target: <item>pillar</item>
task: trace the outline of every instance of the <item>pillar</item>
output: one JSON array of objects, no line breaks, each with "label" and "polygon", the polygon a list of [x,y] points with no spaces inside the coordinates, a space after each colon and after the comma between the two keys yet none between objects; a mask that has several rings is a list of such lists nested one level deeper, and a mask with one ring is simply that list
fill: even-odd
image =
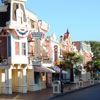
[{"label": "pillar", "polygon": [[1,85],[1,69],[0,72],[0,95],[1,93],[1,88],[2,90]]},{"label": "pillar", "polygon": [[22,82],[23,88],[22,89],[22,93],[27,93],[27,86],[26,73],[26,68],[23,68],[22,77]]},{"label": "pillar", "polygon": [[34,70],[32,69],[27,69],[27,78],[28,90],[30,91],[34,91]]},{"label": "pillar", "polygon": [[12,94],[12,69],[11,68],[9,69],[5,69],[6,82],[5,85],[6,83],[5,89],[5,91],[6,89],[5,94]]},{"label": "pillar", "polygon": [[27,87],[26,74],[26,69],[24,67],[23,69],[19,69],[18,72],[18,92],[23,93],[27,93]]}]

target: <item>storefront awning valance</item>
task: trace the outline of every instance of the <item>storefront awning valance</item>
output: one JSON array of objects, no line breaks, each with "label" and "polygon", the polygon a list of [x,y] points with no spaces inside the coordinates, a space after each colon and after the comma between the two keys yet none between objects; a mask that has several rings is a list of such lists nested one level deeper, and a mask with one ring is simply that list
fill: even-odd
[{"label": "storefront awning valance", "polygon": [[56,73],[53,69],[46,67],[46,69],[47,69],[52,73]]},{"label": "storefront awning valance", "polygon": [[68,72],[63,70],[62,71],[63,74],[68,74]]},{"label": "storefront awning valance", "polygon": [[[51,66],[52,69],[55,70],[56,73],[60,73],[60,68],[57,66]],[[62,70],[63,75],[64,74],[67,74],[69,72]]]},{"label": "storefront awning valance", "polygon": [[60,68],[57,66],[51,66],[52,69],[55,70],[56,73],[60,73]]},{"label": "storefront awning valance", "polygon": [[51,69],[44,67],[40,66],[42,67],[36,67],[38,66],[34,67],[34,71],[37,72],[46,72],[55,73],[55,71]]},{"label": "storefront awning valance", "polygon": [[42,67],[36,67],[38,66],[34,67],[34,71],[37,72],[48,72],[48,70]]}]

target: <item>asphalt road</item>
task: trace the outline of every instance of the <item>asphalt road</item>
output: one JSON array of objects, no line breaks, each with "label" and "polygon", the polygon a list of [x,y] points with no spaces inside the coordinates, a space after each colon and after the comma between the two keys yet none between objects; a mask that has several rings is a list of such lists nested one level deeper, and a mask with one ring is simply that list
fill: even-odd
[{"label": "asphalt road", "polygon": [[100,85],[98,85],[93,87],[92,87],[84,89],[85,90],[82,90],[68,94],[67,94],[63,96],[58,97],[50,99],[51,100],[100,100]]}]

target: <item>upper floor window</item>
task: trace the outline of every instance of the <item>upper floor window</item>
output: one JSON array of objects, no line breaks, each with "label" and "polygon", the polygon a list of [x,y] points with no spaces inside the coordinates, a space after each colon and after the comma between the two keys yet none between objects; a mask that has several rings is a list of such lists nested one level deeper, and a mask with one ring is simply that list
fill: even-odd
[{"label": "upper floor window", "polygon": [[26,55],[26,43],[22,43],[22,55]]},{"label": "upper floor window", "polygon": [[15,55],[19,55],[19,42],[15,42]]}]

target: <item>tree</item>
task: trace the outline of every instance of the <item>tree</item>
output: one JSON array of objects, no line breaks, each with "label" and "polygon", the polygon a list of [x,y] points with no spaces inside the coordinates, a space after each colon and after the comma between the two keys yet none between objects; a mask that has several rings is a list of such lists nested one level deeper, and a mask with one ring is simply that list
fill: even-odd
[{"label": "tree", "polygon": [[91,49],[93,53],[93,58],[92,59],[94,62],[100,60],[100,42],[94,41],[90,41]]},{"label": "tree", "polygon": [[75,64],[78,68],[77,64],[78,66],[81,62],[82,64],[83,58],[83,57],[78,55],[74,52],[68,52],[70,53],[64,52],[63,53],[63,63],[62,61],[63,65],[63,69],[70,69],[70,78],[71,80],[69,81],[73,81],[73,67]]},{"label": "tree", "polygon": [[[96,41],[89,41],[90,45],[91,45],[91,49],[93,53],[92,61],[93,65],[93,71],[100,71],[100,42]],[[88,63],[87,64],[88,66]]]},{"label": "tree", "polygon": [[92,61],[91,61],[87,62],[87,63],[84,67],[88,73],[89,72],[90,72],[92,77],[93,77],[94,68],[93,65],[94,67],[94,62]]}]

